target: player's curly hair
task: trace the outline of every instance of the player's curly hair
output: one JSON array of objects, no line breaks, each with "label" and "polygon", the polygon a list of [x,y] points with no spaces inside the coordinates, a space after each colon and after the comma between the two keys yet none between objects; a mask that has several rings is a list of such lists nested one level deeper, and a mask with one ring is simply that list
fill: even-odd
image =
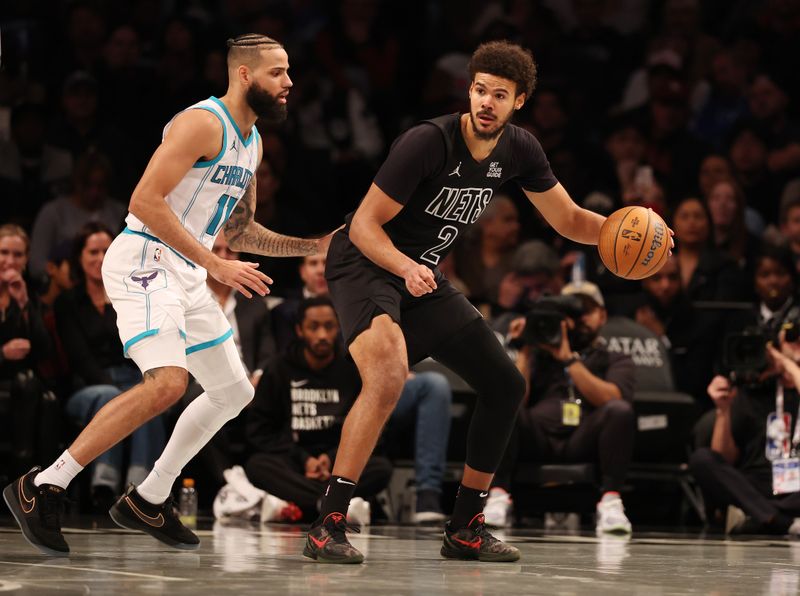
[{"label": "player's curly hair", "polygon": [[472,55],[469,66],[470,79],[474,80],[476,73],[480,72],[489,74],[513,81],[516,85],[516,95],[526,93],[526,99],[530,97],[536,85],[537,79],[537,66],[530,51],[505,40],[488,42],[480,45]]}]

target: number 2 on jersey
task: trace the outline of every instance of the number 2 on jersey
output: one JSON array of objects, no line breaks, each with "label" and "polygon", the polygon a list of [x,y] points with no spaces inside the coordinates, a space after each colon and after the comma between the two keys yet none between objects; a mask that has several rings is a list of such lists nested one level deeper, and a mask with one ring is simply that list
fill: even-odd
[{"label": "number 2 on jersey", "polygon": [[218,201],[216,209],[205,231],[206,234],[212,236],[217,234],[219,230],[228,220],[235,205],[238,200],[238,197],[223,194]]},{"label": "number 2 on jersey", "polygon": [[446,225],[439,231],[438,238],[443,241],[439,244],[425,251],[420,257],[423,260],[434,265],[438,265],[442,255],[441,256],[442,251],[446,250],[455,240],[458,234],[458,229],[451,225]]}]

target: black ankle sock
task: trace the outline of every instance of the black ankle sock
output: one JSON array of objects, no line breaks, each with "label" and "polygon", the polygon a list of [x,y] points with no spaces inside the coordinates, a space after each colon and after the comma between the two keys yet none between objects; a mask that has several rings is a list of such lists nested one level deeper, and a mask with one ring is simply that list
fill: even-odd
[{"label": "black ankle sock", "polygon": [[450,527],[455,530],[463,528],[467,526],[477,514],[482,513],[488,493],[488,489],[484,490],[475,489],[467,487],[462,484],[459,487],[452,517],[450,521]]},{"label": "black ankle sock", "polygon": [[338,476],[331,476],[328,487],[322,501],[320,508],[320,521],[325,519],[330,513],[337,512],[346,515],[348,508],[356,486],[356,483],[349,479]]}]

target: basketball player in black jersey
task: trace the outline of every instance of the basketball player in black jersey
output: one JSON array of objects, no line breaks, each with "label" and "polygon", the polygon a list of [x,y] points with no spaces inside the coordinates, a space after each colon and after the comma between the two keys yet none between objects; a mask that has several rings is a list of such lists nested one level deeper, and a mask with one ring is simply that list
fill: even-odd
[{"label": "basketball player in black jersey", "polygon": [[544,152],[533,134],[509,123],[515,111],[521,108],[535,87],[536,66],[529,52],[508,42],[491,42],[478,47],[471,59],[470,113],[442,116],[413,127],[398,138],[357,210],[347,218],[346,227],[334,236],[328,254],[326,276],[347,345],[364,381],[362,390],[345,422],[333,471],[320,514],[308,534],[304,555],[319,561],[333,563],[360,563],[364,556],[346,540],[346,513],[353,489],[402,390],[409,366],[429,355],[457,373],[474,388],[479,397],[468,435],[466,463],[452,518],[446,526],[442,557],[488,561],[515,561],[520,550],[493,537],[484,527],[482,510],[492,478],[507,444],[525,389],[525,382],[477,310],[450,284],[437,267],[459,236],[475,223],[500,185],[514,179],[537,209],[559,233],[578,243],[596,244],[604,218],[577,206],[553,175]]}]

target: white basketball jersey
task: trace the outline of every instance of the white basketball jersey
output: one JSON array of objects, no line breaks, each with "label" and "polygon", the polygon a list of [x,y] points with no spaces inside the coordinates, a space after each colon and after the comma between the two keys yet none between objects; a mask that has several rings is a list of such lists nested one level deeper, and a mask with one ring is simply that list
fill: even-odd
[{"label": "white basketball jersey", "polygon": [[[216,115],[222,125],[223,134],[221,151],[210,161],[198,161],[167,196],[166,201],[183,226],[202,244],[211,250],[216,236],[229,218],[239,200],[243,196],[258,165],[258,132],[255,126],[246,140],[223,102],[214,96],[190,106],[186,109],[204,109]],[[150,229],[130,212],[126,219],[127,228],[136,233],[150,234]],[[162,141],[174,118],[164,127]]]}]

